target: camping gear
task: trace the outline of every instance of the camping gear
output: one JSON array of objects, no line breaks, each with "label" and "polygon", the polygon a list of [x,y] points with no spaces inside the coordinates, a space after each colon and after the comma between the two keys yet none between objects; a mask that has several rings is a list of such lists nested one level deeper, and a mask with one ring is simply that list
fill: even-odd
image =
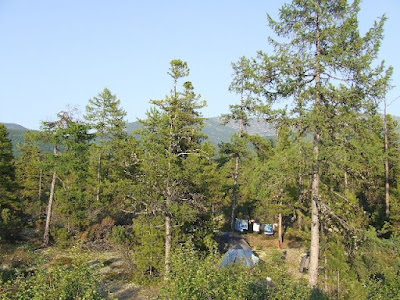
[{"label": "camping gear", "polygon": [[258,223],[253,223],[253,232],[259,232],[260,230],[260,224]]},{"label": "camping gear", "polygon": [[299,271],[301,273],[303,273],[309,269],[310,259],[310,253],[308,252],[302,255]]},{"label": "camping gear", "polygon": [[230,264],[242,263],[249,267],[252,267],[259,262],[259,258],[252,250],[248,243],[242,238],[238,235],[234,233],[227,233],[222,237],[223,241],[224,241],[230,245],[228,250],[223,257],[221,264],[221,267],[224,267]]},{"label": "camping gear", "polygon": [[245,230],[247,231],[249,227],[249,222],[248,220],[240,219],[235,219],[235,230],[242,232]]},{"label": "camping gear", "polygon": [[264,227],[264,234],[267,235],[274,235],[274,233],[273,224],[265,224]]}]

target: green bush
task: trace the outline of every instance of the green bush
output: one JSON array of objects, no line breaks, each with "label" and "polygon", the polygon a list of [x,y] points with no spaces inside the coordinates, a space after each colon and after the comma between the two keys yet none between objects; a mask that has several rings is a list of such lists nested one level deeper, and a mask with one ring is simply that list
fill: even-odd
[{"label": "green bush", "polygon": [[63,228],[60,228],[56,230],[55,234],[55,238],[58,246],[62,248],[67,248],[69,245],[70,247],[71,240],[70,240],[72,236],[71,233],[68,232],[67,229]]},{"label": "green bush", "polygon": [[133,226],[135,242],[134,249],[134,253],[133,257],[136,268],[134,276],[135,281],[143,285],[151,284],[160,280],[158,276],[161,276],[164,269],[164,234],[160,226],[163,226],[163,218],[161,217],[146,218],[142,216],[133,220]]},{"label": "green bush", "polygon": [[49,269],[41,268],[37,269],[33,274],[26,277],[21,274],[17,276],[14,280],[0,284],[0,299],[36,300],[49,299],[57,299],[61,300],[74,299],[90,299],[94,300],[101,299],[106,299],[99,293],[99,285],[100,281],[91,268],[82,264],[70,266],[55,266]]},{"label": "green bush", "polygon": [[121,255],[126,264],[128,268],[129,272],[133,272],[134,266],[131,255],[131,250],[134,244],[134,241],[133,234],[126,228],[122,226],[114,226],[111,231],[110,238],[112,243],[117,249]]},{"label": "green bush", "polygon": [[[203,257],[189,246],[176,249],[172,261],[172,272],[170,278],[162,287],[160,297],[162,299],[308,299],[326,299],[323,295],[314,292],[308,287],[306,282],[296,281],[290,277],[285,268],[279,253],[275,255],[269,260],[259,264],[253,268],[248,268],[243,265],[234,265],[224,268],[220,267],[221,258],[219,254],[213,253]],[[268,286],[266,278],[271,276],[275,286]]]},{"label": "green bush", "polygon": [[368,294],[367,299],[375,300],[384,299],[400,299],[400,287],[399,278],[393,277],[395,278],[376,278],[368,280],[365,285]]}]

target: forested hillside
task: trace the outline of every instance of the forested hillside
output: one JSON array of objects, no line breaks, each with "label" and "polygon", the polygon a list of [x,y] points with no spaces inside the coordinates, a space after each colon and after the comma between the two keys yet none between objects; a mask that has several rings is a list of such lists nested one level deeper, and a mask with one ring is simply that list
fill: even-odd
[{"label": "forested hillside", "polygon": [[[217,117],[213,117],[211,118],[205,118],[202,130],[207,136],[207,140],[211,142],[213,145],[217,146],[222,142],[228,142],[234,133],[238,133],[239,129],[238,124],[232,121],[226,124],[223,124],[221,118]],[[255,118],[250,121],[247,131],[252,134],[264,137],[274,138],[276,135],[276,130],[273,126],[262,119],[257,119]],[[14,155],[19,156],[20,152],[19,151],[18,145],[23,145],[24,141],[25,133],[28,129],[18,124],[4,123],[9,133],[9,137],[13,145]],[[140,122],[128,122],[126,126],[126,133],[131,134],[141,127]],[[45,150],[49,150],[49,146],[42,149]]]},{"label": "forested hillside", "polygon": [[[150,101],[146,119],[128,124],[125,111],[115,92],[105,88],[87,102],[83,121],[69,111],[61,111],[37,131],[29,131],[17,125],[0,124],[0,236],[1,240],[0,299],[278,299],[400,299],[400,141],[398,119],[379,111],[391,83],[392,68],[377,60],[386,18],[378,19],[370,30],[361,36],[358,27],[359,1],[301,1],[295,0],[282,7],[277,21],[268,16],[268,24],[275,34],[269,41],[274,47],[274,52],[257,52],[254,57],[242,57],[232,64],[233,76],[229,89],[239,100],[230,106],[229,113],[206,120],[200,112],[207,105],[190,80],[189,64],[179,59],[171,60],[168,72],[171,82],[170,91],[164,99]],[[281,101],[292,103],[289,107],[280,105]]]}]

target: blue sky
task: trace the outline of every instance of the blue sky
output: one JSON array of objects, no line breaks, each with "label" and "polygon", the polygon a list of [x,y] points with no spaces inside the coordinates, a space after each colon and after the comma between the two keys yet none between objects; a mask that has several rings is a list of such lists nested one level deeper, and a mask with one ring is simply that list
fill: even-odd
[{"label": "blue sky", "polygon": [[[167,73],[170,61],[177,58],[187,61],[191,70],[189,79],[208,104],[202,113],[207,117],[217,116],[227,111],[229,106],[237,101],[236,95],[229,93],[228,88],[232,77],[231,62],[237,61],[240,56],[254,56],[257,50],[268,50],[267,37],[272,34],[266,24],[266,13],[276,17],[279,9],[285,1],[281,0],[201,0],[194,1],[172,0],[167,1],[155,0],[140,1],[72,0],[0,0],[0,122],[18,123],[31,129],[38,129],[42,121],[55,119],[56,113],[68,107],[77,107],[84,112],[87,101],[107,87],[120,99],[130,122],[143,117],[150,106],[149,99],[162,99],[171,89],[171,81]],[[385,27],[385,37],[379,57],[395,67],[393,82],[396,86],[387,95],[388,103],[400,95],[400,45],[398,32],[400,28],[400,0],[364,0],[361,6],[360,27],[363,33],[376,19],[386,13],[388,20]],[[387,111],[395,115],[400,115],[400,99],[396,99]]]}]

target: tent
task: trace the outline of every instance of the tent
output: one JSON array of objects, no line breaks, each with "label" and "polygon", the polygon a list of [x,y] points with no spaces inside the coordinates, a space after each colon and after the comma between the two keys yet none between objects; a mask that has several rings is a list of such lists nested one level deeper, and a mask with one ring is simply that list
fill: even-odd
[{"label": "tent", "polygon": [[228,250],[223,257],[221,264],[222,268],[230,264],[242,263],[249,267],[252,267],[259,262],[259,258],[252,250],[248,243],[242,238],[238,235],[233,233],[229,233],[223,236],[223,240],[224,240],[230,245]]}]

